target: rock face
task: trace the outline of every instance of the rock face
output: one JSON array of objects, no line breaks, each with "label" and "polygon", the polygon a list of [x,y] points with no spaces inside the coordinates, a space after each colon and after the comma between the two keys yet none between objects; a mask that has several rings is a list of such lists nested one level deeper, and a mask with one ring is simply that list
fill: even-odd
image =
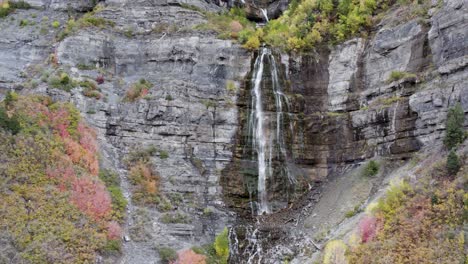
[{"label": "rock face", "polygon": [[[154,145],[159,149],[168,153],[168,157],[153,157],[152,162],[161,179],[160,192],[170,199],[172,211],[167,213],[154,209],[129,205],[129,226],[127,230],[131,241],[125,243],[123,263],[158,263],[158,249],[168,247],[177,250],[208,243],[233,219],[223,207],[222,192],[219,182],[220,172],[229,162],[232,157],[233,139],[238,126],[238,110],[234,107],[237,97],[226,89],[229,82],[237,86],[246,73],[251,58],[249,54],[229,41],[216,39],[212,33],[178,32],[184,29],[206,21],[200,13],[163,1],[157,3],[125,1],[114,2],[110,1],[100,16],[115,22],[116,27],[106,32],[83,31],[62,41],[56,50],[60,64],[73,67],[79,64],[96,65],[105,70],[114,82],[105,84],[108,102],[96,104],[94,100],[78,96],[72,99],[86,112],[92,109],[96,114],[87,116],[100,130],[107,143],[117,156],[116,166],[125,169],[120,162],[129,152]],[[129,86],[142,78],[155,85],[146,97],[133,103],[121,102]],[[182,223],[164,223],[163,217],[168,214],[185,215],[189,220]],[[194,1],[199,6],[217,10],[217,6]],[[129,38],[120,33],[128,28],[132,30],[133,37]]]},{"label": "rock face", "polygon": [[[59,100],[69,100],[76,104],[88,121],[96,127],[101,144],[103,165],[119,172],[126,197],[131,200],[131,185],[127,178],[128,170],[123,161],[128,153],[154,145],[169,155],[154,155],[150,160],[161,178],[161,191],[170,203],[169,213],[152,207],[129,205],[122,263],[159,263],[158,249],[168,247],[178,250],[211,242],[215,234],[250,214],[249,201],[257,199],[244,187],[256,177],[245,178],[242,150],[245,144],[246,116],[249,110],[251,69],[256,55],[249,53],[230,41],[217,39],[214,33],[194,31],[192,27],[205,21],[204,16],[186,5],[216,12],[227,6],[240,5],[242,1],[162,0],[106,0],[97,16],[113,22],[114,27],[80,29],[61,41],[56,41],[56,36],[68,20],[67,9],[81,12],[93,9],[97,1],[27,0],[30,4],[44,9],[19,10],[15,11],[15,21],[0,19],[0,88],[45,93]],[[330,49],[322,49],[310,55],[275,54],[280,74],[289,102],[287,125],[292,127],[292,133],[286,133],[287,144],[302,180],[291,199],[284,190],[284,182],[270,180],[271,199],[279,201],[280,208],[290,207],[264,219],[266,224],[260,232],[273,241],[263,247],[264,263],[278,263],[282,255],[294,255],[310,244],[302,232],[301,219],[311,220],[308,209],[318,199],[321,183],[353,166],[371,158],[382,156],[406,160],[417,150],[440,143],[444,135],[447,110],[459,102],[468,113],[468,38],[466,33],[468,10],[465,0],[447,0],[439,7],[434,6],[427,21],[416,19],[393,24],[385,17],[368,39],[355,38]],[[56,66],[77,79],[104,77],[105,82],[99,86],[105,99],[98,100],[82,96],[82,88],[75,89],[70,93],[50,88],[47,84],[33,81],[54,71]],[[279,16],[289,1],[246,1],[244,6],[253,20],[264,20],[261,9],[266,9],[270,18]],[[154,85],[148,95],[134,102],[123,101],[128,88],[143,78]],[[171,223],[163,220],[166,214],[181,214],[189,220]],[[36,22],[34,26],[19,27],[19,21],[23,19]],[[273,113],[271,96],[265,101],[266,112]],[[406,73],[399,79],[391,79],[392,72]],[[274,226],[269,218],[283,224],[281,230]],[[62,25],[57,29],[51,25],[54,20]],[[399,17],[396,11],[387,17]]]},{"label": "rock face", "polygon": [[266,21],[265,14],[270,19],[276,18],[280,16],[287,8],[290,1],[288,0],[246,0],[244,1],[240,0],[236,2],[240,6],[244,7],[247,13],[248,18],[252,20],[259,21]]}]

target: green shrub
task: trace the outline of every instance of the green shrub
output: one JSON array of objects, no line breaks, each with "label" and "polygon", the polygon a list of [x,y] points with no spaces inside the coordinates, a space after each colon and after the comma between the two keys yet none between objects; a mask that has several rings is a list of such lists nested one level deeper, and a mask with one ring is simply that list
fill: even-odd
[{"label": "green shrub", "polygon": [[347,211],[345,215],[346,218],[350,218],[361,212],[360,206],[358,205],[356,206],[355,206],[353,210]]},{"label": "green shrub", "polygon": [[460,164],[459,159],[455,151],[453,150],[452,149],[449,153],[449,154],[447,157],[447,162],[446,166],[449,173],[449,174],[454,175],[459,171],[461,165]]},{"label": "green shrub", "polygon": [[30,9],[31,7],[31,5],[30,4],[26,2],[21,0],[22,1],[11,1],[10,3],[10,7],[14,9]]},{"label": "green shrub", "polygon": [[190,223],[190,220],[188,216],[178,212],[176,213],[168,213],[164,214],[161,218],[161,222],[164,223],[169,224],[186,223]]},{"label": "green shrub", "polygon": [[151,145],[151,146],[130,152],[127,156],[125,160],[125,164],[130,165],[136,163],[139,161],[144,162],[148,162],[152,156],[154,156],[158,151],[158,150],[155,145]]},{"label": "green shrub", "polygon": [[366,177],[372,177],[377,175],[379,171],[379,165],[377,161],[372,160],[368,162],[363,169],[363,176]]},{"label": "green shrub", "polygon": [[107,169],[103,169],[99,171],[99,178],[104,182],[107,187],[114,186],[119,186],[120,184],[120,179],[117,173]]},{"label": "green shrub", "polygon": [[244,30],[248,29],[253,32],[255,31],[253,23],[246,18],[246,14],[244,10],[240,8],[231,8],[229,12],[223,13],[205,13],[209,22],[196,26],[195,29],[201,30],[205,30],[214,31],[218,33],[218,37],[224,39],[237,39]]},{"label": "green shrub", "polygon": [[121,252],[121,242],[117,240],[108,240],[102,249],[103,253],[107,255]]},{"label": "green shrub", "polygon": [[51,87],[69,92],[74,88],[78,86],[78,83],[74,80],[71,79],[67,73],[62,72],[57,75],[56,75],[49,77],[48,83]]},{"label": "green shrub", "polygon": [[444,143],[446,147],[450,150],[455,147],[459,144],[463,142],[465,137],[464,134],[463,123],[464,125],[464,111],[458,102],[454,107],[449,109],[447,116],[446,127],[446,134],[444,139]]},{"label": "green shrub", "polygon": [[177,258],[177,253],[174,249],[166,247],[163,247],[158,249],[159,256],[160,256],[162,263],[167,264],[172,262],[176,260]]},{"label": "green shrub", "polygon": [[169,155],[167,151],[161,150],[160,149],[159,154],[161,159],[165,159],[169,158]]},{"label": "green shrub", "polygon": [[18,100],[18,94],[14,91],[8,91],[5,97],[4,102],[5,106],[8,108],[12,106],[12,104]]},{"label": "green shrub", "polygon": [[23,20],[20,20],[19,26],[22,27],[24,27],[28,25],[29,23],[30,22],[26,19],[21,19]]},{"label": "green shrub", "polygon": [[153,85],[152,83],[144,79],[140,79],[139,81],[131,85],[129,89],[128,89],[124,98],[124,101],[131,102],[133,102],[148,95]]},{"label": "green shrub", "polygon": [[387,80],[388,83],[395,81],[400,80],[405,78],[416,77],[416,75],[412,73],[401,71],[392,71],[388,79]]},{"label": "green shrub", "polygon": [[111,196],[112,202],[112,210],[113,215],[116,219],[117,220],[123,220],[124,217],[127,204],[128,203],[123,194],[119,186],[109,186],[108,189]]},{"label": "green shrub", "polygon": [[256,35],[251,35],[243,46],[245,48],[249,50],[257,50],[260,46],[260,40],[258,36]]},{"label": "green shrub", "polygon": [[14,135],[20,132],[21,128],[20,124],[16,115],[14,115],[11,117],[8,116],[4,107],[0,107],[0,128],[9,131]]},{"label": "green shrub", "polygon": [[103,18],[96,17],[93,15],[97,14],[95,9],[94,11],[87,13],[77,20],[72,19],[68,20],[68,21],[65,27],[62,31],[58,33],[57,38],[60,41],[67,37],[68,36],[76,32],[77,30],[89,27],[94,27],[103,28],[108,26],[112,27],[116,24],[112,21],[110,21]]},{"label": "green shrub", "polygon": [[60,27],[60,22],[56,20],[54,21],[53,21],[51,25],[52,25],[52,27],[56,29]]},{"label": "green shrub", "polygon": [[219,263],[226,264],[229,256],[229,247],[228,230],[227,228],[223,228],[225,229],[217,236],[216,236],[214,244],[214,248],[216,252],[216,255],[220,258],[221,262]]}]

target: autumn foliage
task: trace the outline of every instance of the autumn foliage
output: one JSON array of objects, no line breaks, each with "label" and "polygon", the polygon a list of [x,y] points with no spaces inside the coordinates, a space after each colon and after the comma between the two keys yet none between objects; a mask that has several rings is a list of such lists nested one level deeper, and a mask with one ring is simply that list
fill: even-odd
[{"label": "autumn foliage", "polygon": [[405,181],[393,185],[387,192],[386,196],[379,201],[373,211],[373,215],[364,217],[359,224],[360,243],[351,247],[346,255],[350,263],[368,264],[375,263],[465,263],[465,233],[463,226],[466,219],[468,196],[464,190],[468,181],[468,174],[460,175],[456,178],[447,177],[448,173],[440,162],[434,162],[432,166],[428,166],[418,171],[420,179],[415,183],[411,184]]},{"label": "autumn foliage", "polygon": [[12,135],[0,129],[0,158],[6,166],[0,166],[0,174],[5,176],[0,179],[0,185],[6,187],[0,191],[0,233],[9,238],[17,245],[17,255],[31,263],[89,263],[95,260],[96,252],[104,248],[111,240],[117,243],[121,235],[121,228],[114,218],[112,198],[106,186],[98,177],[99,167],[96,138],[95,132],[83,122],[79,113],[70,103],[54,103],[47,97],[37,96],[19,97],[9,107],[9,112],[18,116],[21,131],[16,135]]},{"label": "autumn foliage", "polygon": [[178,257],[177,261],[176,261],[171,264],[205,264],[206,262],[206,256],[199,254],[195,253],[193,250],[189,249],[185,250],[184,250],[178,253]]}]

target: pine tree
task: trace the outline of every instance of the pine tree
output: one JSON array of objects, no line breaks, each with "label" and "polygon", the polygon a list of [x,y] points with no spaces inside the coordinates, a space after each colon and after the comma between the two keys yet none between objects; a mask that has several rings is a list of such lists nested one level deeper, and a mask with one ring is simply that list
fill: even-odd
[{"label": "pine tree", "polygon": [[447,157],[447,162],[446,166],[448,171],[450,175],[455,175],[458,171],[460,168],[460,164],[459,159],[455,151],[451,150],[448,156]]},{"label": "pine tree", "polygon": [[458,144],[463,142],[464,138],[463,124],[464,122],[464,112],[460,104],[456,104],[453,108],[449,109],[447,116],[446,127],[446,135],[444,141],[445,146],[450,150],[458,145]]}]

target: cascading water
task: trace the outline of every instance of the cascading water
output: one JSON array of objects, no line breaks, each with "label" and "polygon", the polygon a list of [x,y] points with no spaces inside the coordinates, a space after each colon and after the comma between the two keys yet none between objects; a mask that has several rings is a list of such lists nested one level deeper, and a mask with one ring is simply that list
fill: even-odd
[{"label": "cascading water", "polygon": [[[289,110],[289,102],[282,90],[282,86],[279,79],[278,68],[275,58],[272,54],[270,49],[266,48],[262,48],[255,62],[252,76],[251,103],[251,109],[248,126],[249,133],[253,138],[251,145],[254,156],[256,155],[258,167],[258,177],[257,192],[258,196],[257,209],[257,214],[271,213],[271,208],[268,201],[267,184],[267,179],[273,175],[273,162],[275,159],[281,161],[286,176],[291,184],[295,184],[295,178],[290,169],[291,162],[287,152],[283,129],[284,123],[284,106]],[[263,105],[264,96],[262,89],[264,83],[265,71],[265,65],[268,61],[269,67],[269,76],[271,76],[271,86],[274,99],[275,107],[274,117],[269,116],[264,112]]]},{"label": "cascading water", "polygon": [[[262,263],[263,257],[263,250],[259,236],[260,233],[258,228],[255,228],[251,226],[238,226],[238,227],[230,229],[229,234],[230,263],[260,264]],[[237,233],[240,233],[243,237],[239,238]],[[242,251],[239,250],[242,243]]]},{"label": "cascading water", "polygon": [[266,9],[260,9],[265,19],[265,22],[269,22],[269,20],[268,13]]}]

